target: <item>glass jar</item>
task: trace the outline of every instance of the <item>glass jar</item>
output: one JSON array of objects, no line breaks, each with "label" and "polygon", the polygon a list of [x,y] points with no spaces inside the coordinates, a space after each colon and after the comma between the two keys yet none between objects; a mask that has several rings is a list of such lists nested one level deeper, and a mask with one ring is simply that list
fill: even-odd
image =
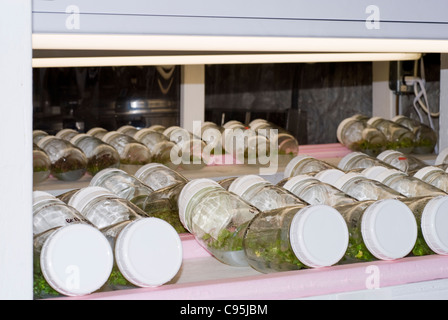
[{"label": "glass jar", "polygon": [[405,204],[398,200],[390,199],[375,201],[364,201],[333,207],[340,213],[347,223],[350,236],[348,248],[344,258],[340,263],[348,263],[379,260],[393,260],[402,258],[408,255],[412,250],[416,242],[417,236],[417,222],[411,210]]},{"label": "glass jar", "polygon": [[254,175],[246,175],[237,178],[229,187],[229,191],[236,194],[259,210],[264,212],[279,208],[301,204],[305,204],[305,202],[285,189],[272,184],[260,176]]},{"label": "glass jar", "polygon": [[223,154],[225,150],[224,151],[222,135],[225,129],[212,122],[204,122],[201,127],[201,138],[205,143],[207,147],[208,153],[219,156]]},{"label": "glass jar", "polygon": [[225,190],[215,181],[208,179],[195,179],[186,184],[179,197],[179,216],[185,228],[194,235],[199,244],[212,254],[216,258],[223,263],[234,266],[249,266],[243,250],[243,238],[245,230],[248,224],[259,212],[256,208],[252,206],[235,194]]},{"label": "glass jar", "polygon": [[107,144],[98,138],[85,134],[78,134],[71,139],[70,142],[71,143],[83,151],[86,156],[88,161],[87,166],[87,171],[90,175],[94,176],[100,171],[107,168],[118,168],[120,165],[120,157],[117,150],[113,147],[111,145]]},{"label": "glass jar", "polygon": [[367,178],[361,174],[357,173],[347,173],[336,181],[334,184],[335,187],[359,201],[373,200],[394,199],[402,199],[406,197],[393,189],[375,180]]},{"label": "glass jar", "polygon": [[309,173],[318,172],[329,169],[337,169],[337,167],[322,160],[317,159],[311,156],[305,155],[299,155],[292,159],[287,165],[284,172],[284,177],[287,178],[295,176],[301,174],[305,174]]},{"label": "glass jar", "polygon": [[141,129],[134,135],[134,139],[147,146],[153,155],[153,162],[161,163],[166,165],[174,169],[178,167],[171,162],[171,151],[175,145],[175,143],[169,140],[164,134],[154,130],[150,129]]},{"label": "glass jar", "polygon": [[37,145],[40,140],[45,137],[50,135],[46,132],[41,130],[33,130],[33,143]]},{"label": "glass jar", "polygon": [[180,221],[177,207],[172,207],[172,201],[166,201],[166,199],[170,200],[170,194],[162,197],[160,195],[166,193],[171,193],[174,191],[163,190],[153,196],[154,190],[137,178],[119,169],[105,169],[96,175],[91,181],[90,186],[102,187],[112,192],[122,199],[125,199],[131,202],[137,206],[149,216],[159,218],[169,223],[173,226],[174,229],[180,233],[185,233],[186,231]]},{"label": "glass jar", "polygon": [[428,166],[418,171],[414,176],[414,177],[423,181],[445,192],[448,192],[448,173],[442,169],[438,167],[432,166]]},{"label": "glass jar", "polygon": [[391,165],[394,168],[409,174],[413,174],[419,170],[427,166],[427,164],[421,160],[411,155],[407,155],[401,152],[394,150],[387,150],[376,157],[380,160]]},{"label": "glass jar", "polygon": [[123,134],[125,134],[131,137],[135,137],[133,136],[140,130],[135,127],[131,125],[124,125],[117,129],[117,132],[119,132]]},{"label": "glass jar", "polygon": [[51,173],[51,162],[46,152],[33,143],[33,184],[38,184],[48,179]]},{"label": "glass jar", "polygon": [[130,286],[143,287],[155,287],[160,286],[171,280],[178,272],[182,263],[182,245],[179,235],[170,224],[158,218],[148,217],[146,213],[130,202],[115,195],[105,188],[97,187],[87,187],[80,190],[70,198],[69,205],[78,210],[83,216],[94,224],[106,237],[114,248],[115,266],[108,284],[113,289]]},{"label": "glass jar", "polygon": [[373,117],[368,120],[368,125],[377,129],[383,133],[386,137],[388,141],[386,148],[387,149],[397,150],[404,153],[410,153],[413,151],[414,145],[415,136],[412,131],[392,121],[384,119],[380,117]]},{"label": "glass jar", "polygon": [[357,202],[357,200],[331,185],[332,184],[325,183],[315,178],[308,175],[299,175],[289,179],[282,187],[294,194],[301,199],[312,205],[317,205],[321,204],[333,207],[344,204],[348,204]]},{"label": "glass jar", "polygon": [[347,226],[341,215],[334,209],[328,206],[321,205],[313,206],[300,205],[276,209],[268,212],[263,212],[254,217],[247,228],[244,238],[244,250],[248,261],[251,267],[263,273],[294,270],[306,268],[319,268],[333,265],[339,262],[346,252],[348,243],[348,231]]},{"label": "glass jar", "polygon": [[348,148],[353,151],[359,151],[375,157],[386,148],[387,140],[384,134],[377,129],[367,125],[368,117],[353,116],[345,119],[340,123],[337,129],[337,138],[339,142]]},{"label": "glass jar", "polygon": [[[250,127],[253,130],[259,135],[261,134],[274,143],[277,144],[279,154],[286,154],[288,155],[297,156],[299,151],[299,144],[296,138],[289,132],[283,128],[265,120],[251,122]],[[270,130],[277,130],[275,135]]]},{"label": "glass jar", "polygon": [[113,253],[108,241],[98,230],[81,216],[74,208],[70,207],[50,194],[40,191],[33,191],[33,223],[34,245],[34,297],[38,299],[53,297],[58,295],[75,296],[83,296],[98,290],[105,284],[111,274],[113,263]]},{"label": "glass jar", "polygon": [[408,175],[398,170],[394,169],[389,169],[376,176],[374,179],[391,188],[395,190],[401,194],[407,197],[437,196],[438,195],[447,195],[446,193],[439,189],[417,178]]},{"label": "glass jar", "polygon": [[133,138],[129,136],[115,131],[111,131],[104,135],[102,139],[105,143],[112,145],[118,152],[120,156],[120,160],[121,164],[128,165],[143,165],[149,163],[152,159],[152,155],[149,149],[144,145],[137,141]]},{"label": "glass jar", "polygon": [[76,181],[83,177],[87,169],[87,159],[84,153],[78,148],[69,142],[54,136],[48,136],[43,138],[38,142],[38,146],[46,152],[50,159],[51,163],[51,172],[53,176],[60,180],[69,181]]},{"label": "glass jar", "polygon": [[431,196],[429,197],[410,198],[408,199],[402,200],[413,212],[417,221],[418,229],[418,237],[412,252],[413,256],[420,256],[433,254],[448,255],[448,218],[446,213],[448,212],[448,196]]},{"label": "glass jar", "polygon": [[401,125],[407,128],[414,133],[415,136],[413,152],[419,154],[429,154],[433,152],[437,143],[438,139],[437,134],[432,128],[420,122],[402,115],[399,115],[392,119],[392,121]]},{"label": "glass jar", "polygon": [[151,163],[141,167],[135,174],[135,177],[150,187],[154,190],[157,190],[171,186],[181,183],[187,183],[188,179],[176,171],[162,164],[156,163]]},{"label": "glass jar", "polygon": [[108,132],[108,130],[99,127],[95,127],[95,128],[90,129],[86,134],[93,136],[99,139],[102,139]]},{"label": "glass jar", "polygon": [[395,168],[387,163],[379,159],[366,154],[361,152],[351,152],[342,158],[338,164],[338,168],[344,171],[349,171],[357,169],[364,169],[375,166],[382,166],[390,169]]},{"label": "glass jar", "polygon": [[79,132],[73,129],[65,128],[67,129],[63,129],[57,132],[56,137],[67,141],[71,141],[71,139],[75,136],[79,134]]},{"label": "glass jar", "polygon": [[109,168],[101,171],[91,179],[90,186],[95,187],[100,187],[104,188],[108,190],[119,197],[127,200],[132,201],[137,198],[141,197],[145,197],[151,194],[154,190],[145,184],[134,176],[129,174],[123,170],[116,168]]}]

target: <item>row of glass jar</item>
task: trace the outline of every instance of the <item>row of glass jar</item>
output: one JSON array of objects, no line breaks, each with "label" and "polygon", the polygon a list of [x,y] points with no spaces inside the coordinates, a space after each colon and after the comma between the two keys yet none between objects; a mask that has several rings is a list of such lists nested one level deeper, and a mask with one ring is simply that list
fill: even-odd
[{"label": "row of glass jar", "polygon": [[355,115],[342,121],[339,125],[337,131],[337,135],[338,141],[353,151],[360,151],[373,156],[376,156],[385,150],[396,150],[405,153],[429,154],[433,152],[437,143],[437,134],[433,129],[426,125],[410,118],[401,115],[389,120],[379,117],[369,117],[362,115]]},{"label": "row of glass jar", "polygon": [[162,164],[151,163],[142,167],[136,174],[140,179],[117,168],[104,169],[93,178],[89,186],[81,189],[75,189],[55,197],[45,192],[34,191],[33,219],[34,243],[34,293],[36,298],[44,298],[61,295],[76,296],[85,295],[100,290],[113,290],[119,288],[160,286],[170,281],[177,275],[182,263],[182,247],[179,234],[186,232],[179,220],[177,205],[171,196],[187,182],[186,178]]},{"label": "row of glass jar", "polygon": [[[383,166],[371,166],[349,172],[345,172],[327,162],[310,157],[303,156],[291,162],[285,173],[285,180],[281,182],[288,189],[299,195],[306,201],[313,203],[325,203],[336,207],[340,212],[344,212],[344,207],[355,213],[357,207],[370,201],[398,200],[412,211],[416,219],[418,227],[418,238],[412,251],[414,255],[422,255],[434,253],[448,255],[448,239],[447,235],[448,221],[447,211],[448,207],[448,175],[443,169],[435,167],[427,167],[422,169],[414,176],[410,176],[403,172]],[[396,220],[398,212],[391,207],[391,211],[385,211],[383,223],[388,222],[390,232],[389,239],[399,241],[404,227],[410,225],[410,220],[406,223]],[[346,204],[354,201],[359,204]],[[355,221],[361,223],[357,217]]]}]

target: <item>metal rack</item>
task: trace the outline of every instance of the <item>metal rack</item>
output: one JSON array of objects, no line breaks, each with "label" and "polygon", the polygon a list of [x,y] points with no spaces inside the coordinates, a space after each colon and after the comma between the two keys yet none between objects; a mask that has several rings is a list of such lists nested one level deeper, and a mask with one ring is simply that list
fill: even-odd
[{"label": "metal rack", "polygon": [[[0,217],[0,299],[32,299],[32,218],[31,213],[32,169],[31,147],[32,115],[32,68],[46,66],[59,67],[101,65],[182,64],[181,124],[188,129],[193,120],[203,120],[204,108],[204,63],[266,63],[332,61],[374,61],[374,75],[384,71],[382,61],[417,58],[422,52],[442,53],[441,87],[440,148],[448,145],[448,21],[445,15],[446,4],[437,0],[426,1],[424,5],[417,0],[395,1],[377,0],[375,7],[365,0],[280,1],[274,4],[266,0],[239,2],[232,0],[223,3],[200,0],[187,1],[173,0],[156,2],[141,0],[116,1],[60,0],[52,1],[4,0],[0,5],[0,40],[2,44],[0,90],[3,98],[0,143],[4,151],[0,158],[0,202],[2,207]],[[379,76],[374,84],[374,115],[390,113],[390,106],[382,107],[382,99],[390,94],[385,79]]]}]

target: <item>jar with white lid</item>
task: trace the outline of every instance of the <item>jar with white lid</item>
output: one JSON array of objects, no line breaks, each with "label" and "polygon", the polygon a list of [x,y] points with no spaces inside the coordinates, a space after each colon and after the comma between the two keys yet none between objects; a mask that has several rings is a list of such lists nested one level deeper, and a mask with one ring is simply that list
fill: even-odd
[{"label": "jar with white lid", "polygon": [[120,160],[121,164],[126,165],[143,165],[149,163],[152,159],[152,155],[149,149],[144,145],[133,138],[125,134],[120,133],[116,131],[111,131],[104,135],[101,139],[106,143],[112,145],[118,152],[120,156]]},{"label": "jar with white lid", "polygon": [[419,170],[419,171],[415,173],[414,177],[423,181],[445,192],[448,192],[448,173],[444,170],[438,167],[434,166],[429,166]]},{"label": "jar with white lid", "polygon": [[372,156],[376,156],[386,148],[387,140],[384,134],[376,128],[370,127],[367,124],[368,117],[354,116],[345,119],[340,123],[337,129],[337,138],[339,142],[348,148],[353,151],[359,151],[368,154]]},{"label": "jar with white lid", "polygon": [[271,144],[275,141],[271,141],[265,136],[259,135],[252,129],[238,126],[234,128],[230,126],[224,130],[222,134],[222,142],[223,148],[226,152],[234,157],[239,163],[243,163],[251,165],[263,164],[260,158],[269,155],[271,151]]},{"label": "jar with white lid", "polygon": [[407,154],[394,150],[387,150],[376,157],[380,160],[391,165],[394,168],[409,174],[413,174],[424,167],[429,166],[425,162],[414,156]]},{"label": "jar with white lid", "polygon": [[373,200],[394,199],[401,199],[406,197],[393,189],[376,180],[370,179],[359,173],[348,173],[338,179],[333,185],[337,188],[359,201]]},{"label": "jar with white lid", "polygon": [[33,143],[33,184],[38,184],[48,179],[51,173],[51,162],[46,152]]},{"label": "jar with white lid", "polygon": [[229,187],[228,191],[232,192],[236,194],[259,210],[264,212],[288,206],[292,206],[300,204],[305,205],[306,203],[295,195],[283,188],[272,184],[262,177],[255,175],[245,175],[235,179]]},{"label": "jar with white lid", "polygon": [[[297,156],[299,149],[299,144],[297,140],[291,133],[277,125],[274,124],[268,121],[264,120],[265,121],[255,121],[251,122],[250,127],[253,130],[259,135],[264,135],[268,139],[277,145],[279,154],[285,154],[295,156]],[[276,130],[276,135],[272,134],[271,130]]]},{"label": "jar with white lid", "polygon": [[237,120],[231,120],[223,124],[223,128],[226,129],[244,128],[246,128],[246,126],[241,122]]},{"label": "jar with white lid", "polygon": [[415,136],[413,152],[419,154],[429,154],[433,152],[437,143],[438,139],[437,134],[432,128],[416,120],[406,117],[402,115],[398,115],[391,120],[407,128],[414,133]]},{"label": "jar with white lid", "polygon": [[372,178],[391,188],[395,190],[401,194],[407,197],[419,197],[430,196],[447,195],[445,192],[417,178],[410,176],[403,172],[395,169],[388,169]]},{"label": "jar with white lid", "polygon": [[150,126],[147,128],[161,133],[163,133],[166,129],[166,127],[162,125],[158,124],[155,124]]},{"label": "jar with white lid", "polygon": [[107,281],[112,271],[113,263],[113,252],[109,243],[103,234],[73,208],[68,206],[49,193],[38,191],[33,191],[33,223],[34,245],[34,297],[38,299],[53,297],[58,295],[75,296],[83,296],[99,290]]},{"label": "jar with white lid", "polygon": [[251,267],[263,273],[268,273],[309,268],[318,268],[331,266],[339,262],[346,252],[348,244],[348,227],[339,212],[329,206],[322,205],[310,206],[302,204],[302,205],[291,206],[260,213],[250,222],[245,233],[243,245],[247,259]]},{"label": "jar with white lid", "polygon": [[87,158],[87,171],[90,175],[94,176],[100,171],[107,168],[118,168],[120,165],[120,157],[117,150],[110,145],[104,142],[100,139],[86,134],[77,134],[70,140],[70,144],[71,143],[83,151]]},{"label": "jar with white lid", "polygon": [[129,174],[125,171],[117,168],[108,168],[101,171],[91,179],[90,186],[95,187],[100,187],[104,188],[108,190],[119,197],[127,200],[132,201],[137,198],[141,197],[145,197],[151,194],[154,190],[134,176]]},{"label": "jar with white lid", "polygon": [[384,200],[360,201],[356,203],[341,205],[334,207],[342,216],[347,223],[350,235],[348,249],[341,263],[348,263],[379,260],[393,260],[402,258],[408,255],[412,250],[416,242],[417,236],[417,223],[411,209],[399,200],[391,199]]},{"label": "jar with white lid", "polygon": [[308,175],[299,175],[289,179],[282,187],[287,190],[299,197],[299,198],[312,205],[325,204],[334,207],[338,205],[353,203],[357,202],[357,200],[341,191],[330,184],[323,182],[316,178]]},{"label": "jar with white lid", "polygon": [[100,127],[94,127],[86,132],[86,134],[93,136],[99,139],[102,139],[104,135],[108,133],[108,130],[105,129]]},{"label": "jar with white lid", "polygon": [[37,145],[40,140],[45,137],[50,135],[48,133],[42,130],[33,130],[33,143]]},{"label": "jar with white lid", "polygon": [[373,117],[368,120],[367,124],[370,126],[375,128],[382,132],[386,137],[388,141],[386,148],[387,149],[397,150],[404,153],[411,153],[413,150],[415,137],[414,133],[405,127],[394,122],[380,117]]},{"label": "jar with white lid", "polygon": [[70,142],[73,137],[79,134],[80,133],[76,130],[68,128],[64,129],[63,129],[57,132],[55,136],[58,138],[65,140]]},{"label": "jar with white lid", "polygon": [[332,169],[338,169],[337,167],[327,162],[313,157],[308,155],[299,155],[292,159],[287,165],[284,172],[284,177],[287,178],[302,174],[315,173],[319,172],[323,170]]},{"label": "jar with white lid", "polygon": [[70,200],[68,204],[80,212],[84,217],[90,221],[106,236],[113,248],[115,260],[114,270],[107,284],[113,289],[124,286],[151,287],[158,287],[168,282],[178,273],[182,263],[182,244],[179,236],[175,229],[167,222],[157,218],[147,216],[146,213],[130,202],[115,195],[107,189],[99,187],[87,187],[79,190]]},{"label": "jar with white lid", "polygon": [[315,178],[324,183],[326,183],[332,185],[334,184],[336,180],[338,180],[341,176],[345,175],[345,172],[341,170],[337,169],[326,169],[315,174],[314,177]]},{"label": "jar with white lid", "polygon": [[420,256],[433,254],[448,255],[448,196],[442,196],[435,196],[412,198],[402,200],[413,212],[417,221],[418,229],[418,237],[412,252],[413,256]]},{"label": "jar with white lid", "polygon": [[178,165],[174,165],[171,161],[171,151],[175,145],[175,143],[171,141],[162,133],[151,129],[146,128],[142,129],[135,133],[134,138],[141,143],[147,146],[153,155],[153,162],[161,163],[166,165],[174,169],[178,167]]},{"label": "jar with white lid", "polygon": [[182,183],[187,183],[188,179],[178,172],[167,166],[159,163],[151,163],[141,167],[135,174],[134,176],[155,191],[164,188]]},{"label": "jar with white lid", "polygon": [[87,169],[87,159],[82,150],[65,140],[52,136],[47,136],[38,141],[38,146],[46,152],[50,159],[51,163],[51,172],[53,176],[60,180],[69,181],[76,181],[83,177]]},{"label": "jar with white lid", "polygon": [[243,237],[248,224],[260,211],[245,201],[235,194],[224,189],[216,182],[210,179],[196,179],[187,183],[183,188],[179,197],[178,205],[180,218],[185,228],[194,235],[199,244],[212,254],[216,258],[220,261],[228,265],[241,267],[245,266],[249,266],[243,249]]},{"label": "jar with white lid", "polygon": [[382,166],[390,169],[395,168],[387,163],[379,159],[361,152],[351,152],[342,158],[338,164],[338,168],[344,171],[349,171],[357,169],[364,169],[375,166]]},{"label": "jar with white lid", "polygon": [[212,122],[207,121],[202,124],[201,129],[201,133],[200,138],[206,143],[207,149],[210,154],[221,155],[225,152],[223,144],[223,138],[222,136],[225,129]]},{"label": "jar with white lid", "polygon": [[135,127],[131,125],[124,125],[117,129],[116,131],[127,135],[131,137],[135,137],[133,136],[140,130]]}]

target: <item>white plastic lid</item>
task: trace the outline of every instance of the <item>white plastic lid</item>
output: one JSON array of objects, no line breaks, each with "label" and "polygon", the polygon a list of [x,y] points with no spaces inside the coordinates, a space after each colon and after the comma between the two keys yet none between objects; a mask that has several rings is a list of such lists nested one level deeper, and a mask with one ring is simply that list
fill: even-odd
[{"label": "white plastic lid", "polygon": [[378,177],[378,175],[390,169],[387,168],[382,166],[372,166],[374,167],[367,168],[362,171],[361,174],[365,176],[366,178],[374,180]]},{"label": "white plastic lid", "polygon": [[104,176],[114,172],[121,173],[125,175],[129,175],[124,170],[117,168],[105,168],[97,173],[91,180],[89,185],[92,186],[97,186],[97,184]]},{"label": "white plastic lid", "polygon": [[111,138],[114,136],[119,135],[121,135],[121,133],[116,131],[109,131],[111,132],[107,132],[102,138],[102,142],[103,141],[107,143],[109,143]]},{"label": "white plastic lid", "polygon": [[325,205],[313,205],[300,210],[294,217],[291,223],[290,230],[290,240],[292,249],[299,260],[304,264],[312,268],[330,266],[336,264],[345,254],[348,246],[349,236],[347,225],[341,214],[332,207]]},{"label": "white plastic lid", "polygon": [[398,115],[396,116],[391,119],[391,121],[396,122],[396,121],[407,117],[403,116],[405,115]]},{"label": "white plastic lid", "polygon": [[100,187],[94,186],[90,186],[81,189],[70,198],[68,205],[76,209],[81,213],[88,204],[95,199],[104,196],[109,196],[116,197],[116,195],[107,189]]},{"label": "white plastic lid", "polygon": [[258,123],[267,123],[268,121],[264,119],[256,119],[252,120],[249,124],[249,127],[251,127]]},{"label": "white plastic lid", "polygon": [[428,166],[421,169],[415,173],[414,177],[422,180],[424,177],[430,173],[437,171],[438,172],[444,173],[446,172],[442,169],[438,167],[432,166]]},{"label": "white plastic lid", "polygon": [[52,135],[48,135],[44,137],[37,142],[38,147],[43,148],[43,147],[47,141],[55,139],[59,139]]},{"label": "white plastic lid", "polygon": [[384,118],[380,117],[373,117],[371,118],[367,121],[368,126],[369,125],[373,125],[377,120],[384,120]]},{"label": "white plastic lid", "polygon": [[97,229],[85,224],[74,224],[60,228],[51,234],[44,244],[41,252],[40,261],[43,275],[50,286],[60,293],[69,296],[80,296],[89,294],[101,288],[107,281],[111,273],[113,265],[113,252],[109,243],[102,233]]},{"label": "white plastic lid", "polygon": [[286,165],[284,172],[284,178],[288,178],[292,176],[291,175],[294,169],[298,163],[305,159],[313,159],[313,157],[308,155],[300,155],[295,157]]},{"label": "white plastic lid", "polygon": [[422,214],[421,227],[425,241],[431,249],[433,251],[437,254],[444,255],[448,255],[448,196],[439,196],[429,201],[426,206]]},{"label": "white plastic lid", "polygon": [[250,188],[255,185],[262,183],[263,184],[270,184],[268,181],[261,177],[257,175],[245,175],[239,177],[232,182],[227,190],[241,196]]},{"label": "white plastic lid", "polygon": [[435,165],[440,165],[446,163],[446,162],[448,155],[448,148],[446,148],[441,151],[440,151],[438,156],[437,156],[435,161]]},{"label": "white plastic lid", "polygon": [[292,191],[296,185],[304,181],[308,180],[319,181],[319,180],[312,176],[306,175],[298,175],[291,178],[283,185],[283,188],[289,191]]},{"label": "white plastic lid", "polygon": [[127,130],[129,129],[133,129],[137,130],[137,128],[131,125],[124,125],[117,129],[117,132],[123,133]]},{"label": "white plastic lid", "polygon": [[70,141],[71,144],[76,145],[79,140],[86,137],[92,137],[89,135],[84,133],[80,133],[80,134],[75,135]]},{"label": "white plastic lid", "polygon": [[143,218],[130,223],[122,230],[117,238],[115,246],[115,257],[118,268],[124,277],[133,284],[140,287],[153,287],[160,286],[169,281],[177,274],[181,266],[183,257],[181,240],[177,232],[170,224],[163,220],[156,218]]},{"label": "white plastic lid", "polygon": [[91,135],[92,136],[99,132],[107,132],[107,130],[103,128],[99,127],[94,127],[96,128],[93,128],[88,131],[87,130],[87,135]]},{"label": "white plastic lid", "polygon": [[139,168],[134,175],[136,178],[140,178],[145,173],[148,171],[158,167],[172,171],[173,170],[164,165],[160,163],[149,163]]},{"label": "white plastic lid", "polygon": [[67,128],[65,129],[63,129],[57,132],[55,136],[58,138],[62,138],[63,137],[65,133],[74,133],[79,134],[79,132],[73,129]]},{"label": "white plastic lid", "polygon": [[337,129],[337,137],[338,141],[342,144],[344,143],[342,137],[342,131],[347,124],[354,121],[360,121],[355,118],[351,117],[349,117],[340,122]]},{"label": "white plastic lid", "polygon": [[181,222],[186,229],[191,232],[185,220],[185,216],[187,207],[192,197],[202,190],[206,188],[213,187],[218,187],[224,189],[220,184],[213,180],[204,178],[196,179],[190,181],[183,187],[178,199],[179,217]]},{"label": "white plastic lid", "polygon": [[350,153],[346,155],[340,160],[338,164],[338,168],[342,170],[347,170],[346,165],[347,167],[348,162],[352,160],[353,158],[358,157],[368,157],[367,155],[361,152],[350,152]]},{"label": "white plastic lid", "polygon": [[377,156],[377,159],[384,161],[388,156],[393,155],[401,156],[405,156],[404,154],[398,151],[394,150],[385,150]]},{"label": "white plastic lid", "polygon": [[345,174],[335,181],[332,185],[337,188],[341,190],[345,184],[351,180],[356,178],[359,179],[359,178],[366,179],[362,174],[354,172],[350,172]]},{"label": "white plastic lid", "polygon": [[369,206],[362,216],[361,229],[364,242],[370,252],[377,258],[381,260],[392,260],[402,258],[409,254],[415,245],[417,237],[417,225],[416,220],[411,210],[403,202],[393,199],[387,199],[378,201]]},{"label": "white plastic lid", "polygon": [[147,128],[143,128],[143,129],[137,131],[134,135],[134,139],[139,140],[147,133],[156,133],[158,132],[152,129]]},{"label": "white plastic lid", "polygon": [[183,129],[179,126],[173,126],[166,128],[163,133],[164,135],[168,137],[174,130]]},{"label": "white plastic lid", "polygon": [[392,176],[399,175],[403,176],[407,176],[408,175],[403,172],[395,169],[387,169],[376,176],[374,179],[380,182],[384,182],[387,179]]},{"label": "white plastic lid", "polygon": [[315,175],[315,178],[321,181],[322,182],[332,185],[341,177],[346,173],[342,171],[337,169],[326,169],[328,170],[324,170]]},{"label": "white plastic lid", "polygon": [[33,205],[35,205],[41,202],[49,200],[58,200],[56,197],[46,192],[42,191],[33,191]]}]

